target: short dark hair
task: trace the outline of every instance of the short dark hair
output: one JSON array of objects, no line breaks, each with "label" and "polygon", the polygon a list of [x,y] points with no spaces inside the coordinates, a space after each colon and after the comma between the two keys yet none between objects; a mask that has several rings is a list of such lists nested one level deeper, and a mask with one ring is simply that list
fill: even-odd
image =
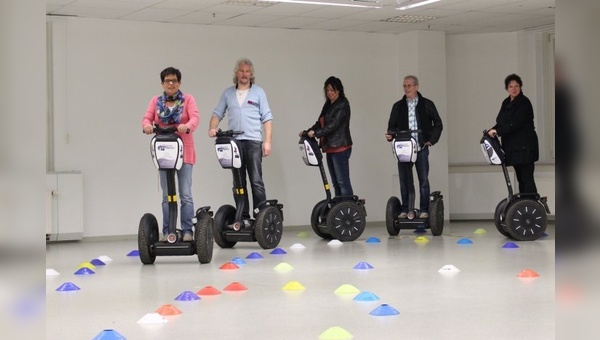
[{"label": "short dark hair", "polygon": [[330,76],[330,77],[326,79],[323,89],[324,89],[325,97],[327,98],[326,94],[326,90],[328,85],[331,85],[333,89],[339,92],[339,97],[342,98],[346,98],[345,96],[343,84],[339,78],[332,76]]},{"label": "short dark hair", "polygon": [[515,81],[519,84],[520,88],[521,86],[522,88],[523,84],[521,77],[514,73],[507,76],[504,81],[505,87],[506,91],[507,90],[510,83],[510,82]]},{"label": "short dark hair", "polygon": [[165,81],[164,80],[167,75],[175,75],[179,83],[181,80],[181,72],[177,69],[173,67],[167,67],[160,73],[161,83]]}]

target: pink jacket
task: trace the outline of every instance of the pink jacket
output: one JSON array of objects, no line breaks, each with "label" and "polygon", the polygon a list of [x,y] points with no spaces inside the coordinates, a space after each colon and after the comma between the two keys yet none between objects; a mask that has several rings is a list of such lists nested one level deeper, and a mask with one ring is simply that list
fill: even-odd
[{"label": "pink jacket", "polygon": [[[184,146],[184,163],[195,164],[196,158],[193,135],[194,132],[198,126],[199,122],[199,115],[196,102],[193,96],[188,94],[184,94],[184,101],[183,112],[179,123],[188,125],[190,129],[190,134],[182,133],[178,133],[182,139]],[[144,117],[141,122],[142,127],[152,125],[155,123],[162,127],[167,126],[162,123],[158,117],[157,107],[156,103],[159,96],[154,96],[149,103]]]}]

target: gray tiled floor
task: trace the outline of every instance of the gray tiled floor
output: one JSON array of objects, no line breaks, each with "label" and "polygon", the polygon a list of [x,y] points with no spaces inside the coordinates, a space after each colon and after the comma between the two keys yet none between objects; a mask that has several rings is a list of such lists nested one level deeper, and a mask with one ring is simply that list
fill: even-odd
[{"label": "gray tiled floor", "polygon": [[[254,243],[238,243],[234,249],[215,249],[211,264],[200,265],[195,256],[177,257],[158,257],[154,265],[142,265],[137,257],[125,256],[138,245],[134,239],[125,241],[60,243],[47,245],[47,266],[61,274],[46,277],[46,339],[92,339],[106,329],[113,329],[128,339],[317,339],[331,327],[340,327],[359,339],[554,339],[554,225],[549,226],[547,236],[533,242],[516,242],[520,248],[508,249],[503,247],[509,240],[500,235],[490,221],[454,221],[445,225],[444,233],[440,238],[403,229],[397,238],[389,238],[383,224],[371,224],[357,241],[331,246],[308,229],[296,228],[286,229],[280,247],[288,253],[274,256]],[[179,315],[167,317],[168,322],[160,324],[139,324],[138,320],[162,306],[171,304],[183,312]],[[204,296],[198,301],[175,301],[176,297],[185,291],[196,292],[206,286],[213,286],[223,293],[216,296]],[[351,285],[362,292],[371,292],[381,299],[373,302],[354,301],[355,294],[342,295],[334,293],[341,285]],[[103,255],[114,260],[96,268],[94,275],[73,275],[79,265]],[[372,316],[369,312],[386,303],[401,314],[393,316]],[[238,270],[222,270],[218,268],[237,256],[245,260]],[[223,288],[237,281],[249,289],[243,292],[227,292]],[[70,292],[57,292],[56,288],[69,281],[82,289]],[[530,269],[541,275],[534,279],[521,279],[516,276],[525,269]],[[292,292],[281,289],[292,281],[306,287],[303,291]],[[294,269],[284,274],[273,268],[282,262],[291,265]],[[461,271],[451,274],[437,272],[446,265],[453,265]],[[362,261],[374,266],[369,270],[353,269]],[[245,259],[253,251],[265,257],[257,260]],[[462,238],[472,239],[473,244],[461,245],[456,242]],[[379,237],[380,243],[365,243],[368,237]],[[295,242],[304,245],[302,250],[289,249]],[[425,236],[429,243],[414,242],[418,236]],[[299,237],[300,231],[307,231],[309,237]],[[487,233],[474,233],[482,227]]]}]

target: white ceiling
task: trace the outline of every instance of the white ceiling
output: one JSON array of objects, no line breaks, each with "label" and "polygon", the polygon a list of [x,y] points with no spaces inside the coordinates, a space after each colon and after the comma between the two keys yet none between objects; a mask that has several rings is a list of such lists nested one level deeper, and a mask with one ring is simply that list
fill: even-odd
[{"label": "white ceiling", "polygon": [[[46,14],[52,15],[143,21],[211,25],[338,31],[390,33],[400,33],[416,30],[430,29],[437,31],[443,31],[450,34],[507,32],[553,26],[555,22],[555,0],[444,0],[424,6],[403,11],[396,10],[396,0],[380,0],[381,8],[355,8],[307,4],[271,3],[254,0],[46,0]],[[389,22],[384,20],[404,15],[429,20],[416,23]],[[359,3],[369,3],[355,0],[334,0],[338,2]]]}]

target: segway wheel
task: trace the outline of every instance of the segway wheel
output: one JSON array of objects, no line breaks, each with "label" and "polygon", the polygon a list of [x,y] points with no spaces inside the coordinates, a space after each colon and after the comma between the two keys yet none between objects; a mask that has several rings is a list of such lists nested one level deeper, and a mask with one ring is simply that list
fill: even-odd
[{"label": "segway wheel", "polygon": [[443,200],[438,197],[432,201],[431,200],[430,206],[430,210],[431,214],[429,218],[429,225],[431,232],[433,236],[439,236],[443,233],[444,217],[444,207]]},{"label": "segway wheel", "polygon": [[260,211],[256,218],[256,222],[254,228],[255,237],[259,245],[264,249],[270,249],[274,248],[278,245],[282,238],[283,226],[281,213],[277,207],[273,206],[268,206]]},{"label": "segway wheel", "polygon": [[389,236],[397,236],[400,230],[396,226],[396,219],[397,219],[401,209],[401,203],[397,197],[392,196],[388,200],[386,207],[386,226]]},{"label": "segway wheel", "polygon": [[508,232],[502,223],[502,219],[508,215],[502,215],[505,210],[507,204],[507,200],[506,198],[499,202],[495,210],[494,217],[494,222],[497,230],[504,236],[510,238],[512,238],[511,234]]},{"label": "segway wheel", "polygon": [[331,240],[332,236],[327,233],[322,231],[322,229],[318,227],[321,226],[326,225],[326,216],[327,216],[325,212],[327,208],[327,200],[322,200],[315,205],[312,211],[311,216],[311,226],[316,235],[322,238],[327,240]]},{"label": "segway wheel", "polygon": [[203,264],[211,262],[213,254],[213,234],[214,222],[210,215],[206,213],[203,213],[196,217],[198,221],[195,227],[195,243],[196,251],[199,262]]},{"label": "segway wheel", "polygon": [[223,233],[227,228],[227,226],[233,223],[235,219],[236,210],[234,206],[228,205],[224,205],[219,208],[215,214],[214,220],[213,231],[214,240],[220,248],[232,248],[238,242],[228,241],[226,240]]},{"label": "segway wheel", "polygon": [[159,240],[158,229],[158,223],[156,217],[149,213],[145,213],[142,217],[139,224],[138,235],[138,247],[140,259],[143,264],[152,264],[155,262],[156,256],[153,246]]},{"label": "segway wheel", "polygon": [[351,201],[345,201],[334,205],[327,214],[327,224],[329,232],[333,238],[343,242],[348,241],[354,241],[363,234],[366,223],[364,213],[364,209],[356,203]]},{"label": "segway wheel", "polygon": [[523,199],[515,201],[508,209],[506,215],[506,221],[507,229],[513,239],[520,241],[529,241],[536,240],[544,234],[547,224],[547,215],[544,207],[539,202],[528,199]]}]

